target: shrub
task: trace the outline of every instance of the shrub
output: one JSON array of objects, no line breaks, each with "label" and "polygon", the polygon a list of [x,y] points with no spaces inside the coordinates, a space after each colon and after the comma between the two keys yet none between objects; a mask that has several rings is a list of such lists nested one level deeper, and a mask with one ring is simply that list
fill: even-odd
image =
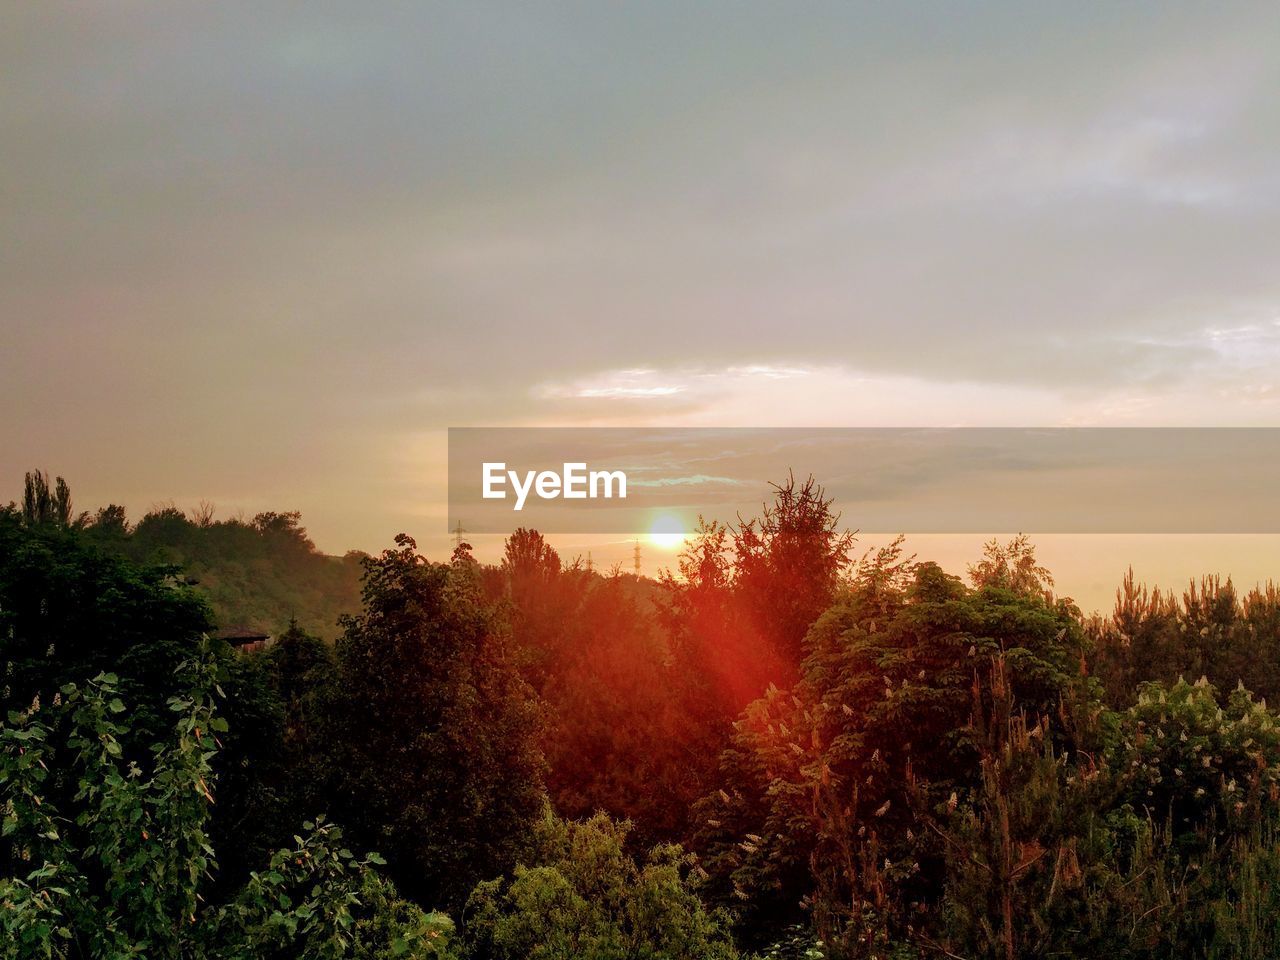
[{"label": "shrub", "polygon": [[[214,661],[207,658],[185,664],[179,673],[184,693],[168,700],[174,723],[171,740],[154,745],[150,758],[130,757],[121,745],[127,730],[115,675],[101,673],[82,688],[67,683],[47,710],[36,700],[27,711],[11,712],[0,728],[0,800],[3,804],[4,869],[0,871],[0,958],[190,958],[347,957],[363,942],[366,956],[381,956],[373,949],[378,931],[394,933],[388,948],[402,956],[447,957],[435,946],[441,925],[398,904],[389,888],[380,888],[381,900],[362,932],[358,920],[361,892],[369,890],[369,866],[381,862],[373,853],[361,859],[341,845],[341,830],[319,818],[290,847],[275,853],[266,869],[251,873],[245,887],[223,902],[205,903],[202,896],[216,868],[207,830],[212,801],[212,762],[227,724],[212,708],[218,685]],[[52,767],[70,770],[77,783],[65,814],[46,790]],[[64,728],[66,756],[59,756],[53,745]]]},{"label": "shrub", "polygon": [[694,862],[677,845],[657,845],[642,864],[625,854],[624,845],[630,825],[599,814],[584,822],[563,821],[547,811],[535,830],[535,865],[519,865],[511,876],[478,884],[467,905],[468,929],[472,954],[497,960],[626,960],[730,960],[736,956],[723,915],[706,910],[696,895],[689,874]]}]

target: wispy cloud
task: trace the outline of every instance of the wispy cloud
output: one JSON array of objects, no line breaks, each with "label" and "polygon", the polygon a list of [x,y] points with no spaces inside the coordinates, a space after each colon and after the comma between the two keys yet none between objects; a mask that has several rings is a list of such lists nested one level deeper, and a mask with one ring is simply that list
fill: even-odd
[{"label": "wispy cloud", "polygon": [[810,368],[762,363],[754,363],[711,370],[696,367],[661,370],[654,368],[637,368],[612,370],[565,382],[543,383],[534,388],[533,395],[539,399],[622,400],[657,400],[694,395],[702,399],[726,389],[734,383],[753,380],[787,380],[809,376],[815,371]]},{"label": "wispy cloud", "polygon": [[634,479],[630,481],[633,486],[642,487],[668,487],[689,486],[720,485],[741,486],[748,483],[744,479],[702,474],[684,476],[664,477],[649,479]]}]

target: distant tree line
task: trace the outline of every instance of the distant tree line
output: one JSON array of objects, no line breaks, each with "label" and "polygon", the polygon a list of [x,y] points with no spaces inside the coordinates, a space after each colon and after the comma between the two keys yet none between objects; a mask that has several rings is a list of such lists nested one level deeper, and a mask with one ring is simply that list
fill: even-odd
[{"label": "distant tree line", "polygon": [[323,639],[336,639],[339,617],[359,611],[363,553],[354,550],[339,558],[321,554],[307,535],[298,512],[262,512],[250,518],[215,519],[215,506],[206,501],[186,512],[171,504],[154,507],[131,525],[124,507],[113,504],[91,512],[74,513],[69,487],[60,476],[51,484],[47,475],[38,471],[29,474],[20,511],[26,520],[78,530],[103,549],[145,565],[171,565],[207,598],[218,629],[261,631],[269,636],[283,631],[291,622]]}]

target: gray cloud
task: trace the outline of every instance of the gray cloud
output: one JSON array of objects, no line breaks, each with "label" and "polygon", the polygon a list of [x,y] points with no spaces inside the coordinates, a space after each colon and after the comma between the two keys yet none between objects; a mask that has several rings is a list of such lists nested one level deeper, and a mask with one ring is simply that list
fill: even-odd
[{"label": "gray cloud", "polygon": [[[1179,384],[1211,406],[1241,395],[1271,410],[1274,375],[1248,358],[1274,355],[1280,240],[1280,13],[1268,5],[832,4],[724,3],[611,7],[588,4],[27,4],[6,11],[0,35],[0,245],[0,403],[39,414],[38,435],[18,416],[0,430],[6,476],[36,460],[109,476],[140,500],[146,485],[125,479],[139,462],[172,488],[212,483],[236,498],[302,489],[318,505],[370,484],[362,457],[390,473],[386,450],[408,435],[455,423],[579,417],[648,415],[645,396],[609,380],[612,370],[721,371],[753,365],[1118,396],[1127,404]],[[719,388],[694,378],[685,392],[657,396],[666,411],[713,407]],[[408,480],[374,479],[397,504]],[[358,521],[347,520],[332,535],[356,536]],[[1220,330],[1243,331],[1225,348]]]}]

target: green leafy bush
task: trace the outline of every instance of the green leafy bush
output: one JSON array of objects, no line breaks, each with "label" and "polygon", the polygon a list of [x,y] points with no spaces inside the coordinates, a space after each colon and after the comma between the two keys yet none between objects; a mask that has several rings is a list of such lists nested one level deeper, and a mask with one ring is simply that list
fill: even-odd
[{"label": "green leafy bush", "polygon": [[1176,684],[1148,683],[1140,687],[1137,703],[1122,715],[1121,739],[1108,757],[1122,784],[1121,800],[1161,824],[1167,823],[1175,837],[1203,830],[1210,837],[1221,837],[1226,826],[1257,819],[1260,809],[1280,799],[1280,721],[1240,685],[1222,705],[1212,685],[1202,678],[1193,685],[1181,679]]},{"label": "green leafy bush", "polygon": [[706,910],[696,896],[689,874],[694,862],[677,845],[656,846],[643,863],[638,863],[623,850],[630,825],[599,814],[584,822],[563,821],[547,811],[535,830],[533,865],[517,866],[511,877],[480,883],[471,896],[466,913],[471,956],[505,960],[729,960],[738,956],[728,935],[724,916]]},{"label": "green leafy bush", "polygon": [[[184,694],[169,699],[173,736],[152,748],[150,758],[130,757],[122,745],[127,728],[114,674],[99,674],[83,688],[67,683],[46,709],[37,700],[25,711],[11,712],[0,730],[0,801],[3,805],[4,868],[0,873],[0,958],[201,958],[332,957],[396,955],[429,958],[447,957],[447,926],[398,901],[386,886],[372,916],[360,897],[369,887],[369,865],[382,862],[373,854],[361,859],[341,845],[341,830],[322,819],[306,824],[292,847],[275,852],[265,870],[252,872],[244,888],[225,901],[207,904],[202,896],[216,868],[207,830],[213,797],[211,763],[227,723],[212,708],[219,686],[215,661],[208,657],[186,663],[179,672]],[[70,809],[60,810],[46,792],[51,767],[74,771],[76,785]],[[390,953],[376,951],[376,933],[388,932]]]}]

